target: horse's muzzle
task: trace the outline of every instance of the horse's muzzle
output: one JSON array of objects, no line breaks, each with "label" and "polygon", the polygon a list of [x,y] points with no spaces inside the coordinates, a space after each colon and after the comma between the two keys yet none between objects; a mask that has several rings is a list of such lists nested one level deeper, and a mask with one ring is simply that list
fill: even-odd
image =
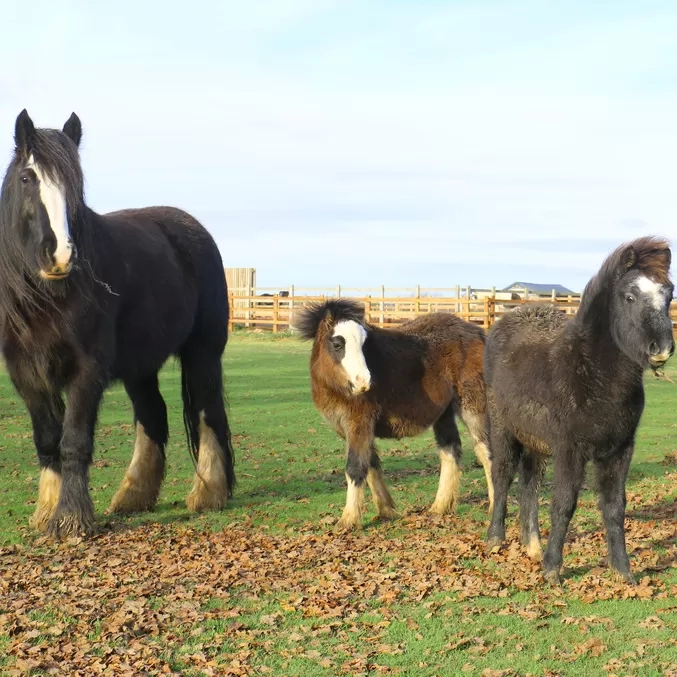
[{"label": "horse's muzzle", "polygon": [[354,394],[362,394],[369,391],[371,384],[371,380],[364,380],[360,379],[353,383],[351,381],[351,392]]},{"label": "horse's muzzle", "polygon": [[653,367],[657,368],[665,364],[674,353],[675,349],[675,344],[673,340],[668,346],[663,346],[659,347],[655,342],[650,345],[649,350],[649,364]]},{"label": "horse's muzzle", "polygon": [[61,262],[53,261],[50,268],[40,268],[40,277],[44,280],[61,280],[66,278],[72,271],[77,256],[75,247],[71,245],[71,254],[67,261]]},{"label": "horse's muzzle", "polygon": [[70,273],[73,267],[72,262],[68,261],[70,262],[64,266],[56,266],[48,271],[40,269],[40,277],[44,280],[61,280],[66,278]]}]

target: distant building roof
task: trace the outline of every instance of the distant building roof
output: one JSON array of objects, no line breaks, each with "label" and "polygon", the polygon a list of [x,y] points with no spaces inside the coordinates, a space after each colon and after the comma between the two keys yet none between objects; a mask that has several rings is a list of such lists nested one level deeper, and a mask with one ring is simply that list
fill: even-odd
[{"label": "distant building roof", "polygon": [[560,284],[546,284],[523,282],[517,281],[500,291],[512,291],[518,288],[526,289],[528,292],[538,294],[550,294],[554,288],[556,295],[572,295],[576,293]]}]

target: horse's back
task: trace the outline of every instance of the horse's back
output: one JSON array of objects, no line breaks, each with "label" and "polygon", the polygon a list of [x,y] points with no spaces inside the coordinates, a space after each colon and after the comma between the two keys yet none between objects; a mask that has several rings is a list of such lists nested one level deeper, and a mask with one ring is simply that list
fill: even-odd
[{"label": "horse's back", "polygon": [[398,327],[397,331],[436,343],[440,343],[452,341],[474,341],[478,340],[484,343],[486,335],[482,327],[466,321],[451,313],[443,312],[433,312],[415,318],[404,323]]},{"label": "horse's back", "polygon": [[552,306],[540,305],[521,306],[505,315],[492,327],[487,336],[484,361],[485,377],[488,383],[492,382],[497,368],[516,370],[548,358],[551,346],[568,319],[562,312]]},{"label": "horse's back", "polygon": [[[103,216],[116,243],[118,254],[124,258],[127,284],[124,312],[119,323],[120,340],[128,344],[124,354],[131,354],[131,347],[141,339],[158,342],[158,354],[177,354],[188,340],[209,347],[209,352],[222,352],[227,341],[229,313],[227,290],[222,260],[214,239],[199,221],[186,212],[172,207],[147,207],[136,209],[127,209],[109,213]],[[155,317],[156,330],[150,320]]]},{"label": "horse's back", "polygon": [[484,372],[487,390],[494,405],[492,417],[498,415],[519,441],[533,450],[549,454],[554,418],[570,405],[571,392],[568,378],[565,374],[572,366],[562,360],[562,352],[570,341],[561,335],[569,319],[556,308],[543,305],[521,307],[501,318],[488,333],[485,351]]},{"label": "horse's back", "polygon": [[124,223],[128,228],[135,231],[137,245],[138,239],[144,232],[154,240],[157,251],[161,252],[163,247],[169,246],[182,268],[196,283],[200,292],[227,304],[227,290],[222,259],[218,248],[211,234],[198,220],[188,213],[178,208],[163,206],[150,207],[122,210],[105,214],[107,220],[115,222],[116,227]]},{"label": "horse's back", "polygon": [[[403,324],[400,328],[405,334],[416,337],[428,346],[427,357],[433,369],[445,375],[446,379],[452,382],[456,390],[471,391],[481,391],[482,399],[484,390],[482,379],[486,333],[482,327],[464,320],[450,313],[437,312],[425,315]],[[437,363],[433,368],[432,363]]]}]

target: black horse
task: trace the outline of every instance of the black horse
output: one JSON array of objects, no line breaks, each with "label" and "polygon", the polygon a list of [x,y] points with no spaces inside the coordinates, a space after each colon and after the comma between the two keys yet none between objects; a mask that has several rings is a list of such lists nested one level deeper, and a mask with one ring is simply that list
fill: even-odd
[{"label": "black horse", "polygon": [[16,118],[15,152],[4,179],[0,199],[0,342],[11,380],[29,410],[41,470],[38,503],[30,524],[56,537],[95,532],[95,517],[87,483],[98,411],[103,392],[113,380],[122,380],[133,405],[136,435],[133,458],[108,511],[124,513],[154,508],[164,476],[168,427],[166,406],[158,387],[158,372],[169,357],[176,354],[181,361],[184,422],[191,452],[197,464],[193,487],[186,500],[189,510],[219,509],[226,503],[235,483],[230,430],[224,406],[221,358],[227,342],[229,312],[227,290],[221,256],[211,235],[188,213],[169,207],[136,208],[99,216],[85,204],[79,148],[82,133],[80,121],[74,112],[61,130],[36,128],[25,110]]},{"label": "black horse", "polygon": [[537,493],[546,457],[552,454],[554,465],[554,486],[551,510],[551,531],[543,561],[545,580],[558,584],[565,536],[575,510],[587,460],[596,466],[601,510],[607,534],[609,565],[627,581],[633,581],[626,549],[624,529],[626,499],[625,485],[644,402],[643,371],[663,365],[674,352],[673,328],[669,313],[673,290],[669,275],[671,252],[667,242],[647,236],[620,247],[609,256],[596,276],[587,284],[576,316],[569,320],[553,307],[522,307],[504,316],[489,333],[486,345],[484,371],[486,377],[493,479],[495,495],[493,515],[488,533],[488,550],[500,545],[505,536],[506,503],[509,488],[519,464],[522,489],[520,515],[522,542],[532,557],[541,558]]}]

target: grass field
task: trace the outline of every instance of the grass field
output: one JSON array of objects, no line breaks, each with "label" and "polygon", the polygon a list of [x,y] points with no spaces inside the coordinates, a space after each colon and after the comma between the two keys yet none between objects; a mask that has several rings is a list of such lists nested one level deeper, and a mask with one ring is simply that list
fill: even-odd
[{"label": "grass field", "polygon": [[[487,525],[486,485],[465,435],[462,503],[457,515],[440,518],[425,514],[436,491],[438,467],[432,436],[380,444],[385,475],[401,516],[393,524],[371,523],[372,508],[362,533],[339,536],[332,531],[345,499],[344,446],[314,410],[309,396],[308,345],[291,338],[235,333],[228,347],[224,365],[236,453],[237,495],[223,513],[193,516],[184,508],[193,470],[182,431],[178,366],[168,364],[160,381],[171,417],[167,476],[156,512],[126,519],[103,515],[130,459],[134,439],[130,406],[121,386],[108,391],[101,414],[90,484],[102,534],[90,540],[51,545],[26,527],[37,496],[38,468],[27,417],[5,374],[0,375],[0,668],[1,674],[367,675],[643,675],[677,675],[677,370],[666,370],[676,383],[647,376],[647,403],[628,484],[627,544],[638,585],[630,588],[616,580],[605,567],[606,546],[593,491],[586,485],[566,543],[562,589],[543,586],[539,570],[517,546],[515,489],[512,493],[507,548],[487,557],[482,547]],[[542,534],[548,537],[549,474],[541,499]]]}]

